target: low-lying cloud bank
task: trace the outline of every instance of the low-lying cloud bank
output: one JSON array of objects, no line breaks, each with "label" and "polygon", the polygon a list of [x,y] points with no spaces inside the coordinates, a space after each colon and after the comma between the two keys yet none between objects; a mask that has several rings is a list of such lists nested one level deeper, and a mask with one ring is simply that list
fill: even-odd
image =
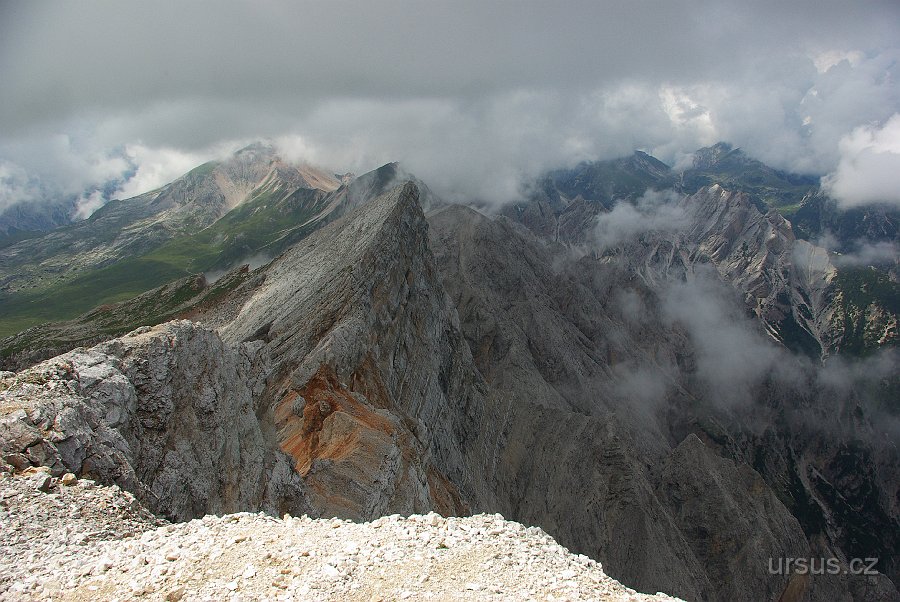
[{"label": "low-lying cloud bank", "polygon": [[[791,351],[771,336],[760,321],[754,318],[740,293],[710,264],[700,261],[681,268],[655,270],[649,263],[646,273],[641,266],[642,252],[657,249],[660,241],[675,245],[677,254],[688,254],[692,218],[674,193],[650,191],[632,203],[622,201],[610,210],[599,214],[588,246],[604,255],[604,261],[642,276],[634,280],[650,285],[650,302],[632,289],[615,290],[610,296],[610,313],[636,332],[646,328],[657,335],[663,333],[679,349],[678,339],[686,337],[690,344],[680,349],[686,355],[677,362],[663,354],[644,364],[627,361],[614,365],[614,393],[624,401],[651,409],[665,408],[665,400],[677,390],[676,382],[690,382],[706,403],[730,412],[752,411],[758,400],[772,395],[796,401],[799,407],[813,397],[816,412],[844,412],[858,402],[878,417],[886,431],[900,432],[899,408],[884,405],[891,395],[887,387],[896,387],[900,355],[891,347],[864,358],[830,357],[824,361]],[[823,278],[829,262],[838,268],[876,265],[888,268],[900,262],[900,250],[894,241],[871,242],[861,239],[851,243],[844,253],[829,253],[838,243],[828,232],[817,241]],[[796,241],[805,250],[797,265],[808,264],[810,244],[805,241]],[[626,254],[615,251],[621,246],[631,250]]]},{"label": "low-lying cloud bank", "polygon": [[837,169],[823,179],[823,188],[831,195],[837,199],[845,206],[858,206],[872,203],[885,202],[900,206],[900,114],[895,114],[882,126],[872,125],[860,126],[841,139],[839,146],[841,155]]},{"label": "low-lying cloud bank", "polygon": [[[712,269],[693,273],[686,281],[672,281],[660,290],[663,324],[685,331],[692,344],[694,367],[691,375],[702,386],[704,402],[727,411],[753,412],[760,399],[770,395],[790,400],[790,406],[810,424],[822,429],[853,428],[851,424],[842,424],[839,418],[860,405],[873,425],[882,432],[896,436],[900,431],[900,409],[891,400],[891,387],[897,388],[900,356],[895,348],[886,348],[864,358],[831,356],[822,363],[807,356],[792,353],[767,336],[759,324],[748,317],[742,303],[733,290],[719,279]],[[648,396],[660,396],[664,390],[663,383],[672,379],[656,370],[629,371],[621,385],[635,401],[646,405]]]},{"label": "low-lying cloud bank", "polygon": [[677,203],[680,194],[672,190],[656,191],[651,190],[642,195],[635,203],[621,202],[615,205],[610,211],[599,214],[596,218],[596,225],[592,234],[592,243],[601,251],[636,239],[646,232],[658,232],[675,233],[689,226],[688,216]]},{"label": "low-lying cloud bank", "polygon": [[842,246],[837,239],[831,232],[826,232],[814,242],[818,246],[830,252],[830,260],[837,267],[847,267],[870,266],[888,267],[892,265],[900,264],[900,246],[894,241],[879,241],[873,242],[863,239],[859,239],[850,243],[848,248],[839,253],[833,253]]},{"label": "low-lying cloud bank", "polygon": [[[900,110],[900,7],[894,1],[853,5],[828,1],[754,4],[704,1],[616,4],[577,1],[563,9],[552,3],[411,2],[394,0],[383,3],[218,3],[214,6],[162,2],[149,7],[116,3],[4,4],[0,18],[0,206],[47,197],[50,190],[89,196],[112,180],[118,197],[145,192],[240,141],[262,138],[293,140],[290,146],[306,149],[303,159],[337,171],[365,171],[389,161],[399,161],[448,199],[500,202],[516,198],[522,178],[587,159],[607,159],[642,149],[673,165],[697,148],[725,139],[775,167],[825,176],[830,191],[849,206],[874,200],[898,203],[896,133]],[[83,204],[84,212],[103,199],[94,197]]]},{"label": "low-lying cloud bank", "polygon": [[685,329],[691,339],[696,354],[697,376],[706,384],[712,403],[729,406],[746,402],[754,397],[754,390],[780,363],[784,352],[763,336],[758,327],[746,317],[746,311],[741,305],[733,289],[725,285],[710,270],[694,273],[686,282],[673,282],[662,291],[663,318],[670,326],[677,325]]}]

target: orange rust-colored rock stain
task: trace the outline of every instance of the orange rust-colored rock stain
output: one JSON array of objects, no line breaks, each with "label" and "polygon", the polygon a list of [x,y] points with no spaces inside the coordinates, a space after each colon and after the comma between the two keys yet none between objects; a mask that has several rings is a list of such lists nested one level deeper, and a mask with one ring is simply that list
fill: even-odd
[{"label": "orange rust-colored rock stain", "polygon": [[[371,357],[366,357],[350,378],[350,387],[342,385],[331,366],[323,365],[301,389],[289,389],[275,407],[274,414],[280,448],[292,457],[297,471],[304,479],[309,493],[324,513],[349,518],[361,518],[376,496],[390,495],[409,496],[418,486],[411,475],[417,471],[425,478],[431,508],[447,516],[467,514],[469,510],[454,484],[432,465],[422,462],[423,444],[415,436],[416,424],[391,406],[389,393]],[[407,510],[425,511],[426,507],[414,506]]]},{"label": "orange rust-colored rock stain", "polygon": [[[279,428],[280,447],[294,459],[296,468],[301,475],[306,476],[316,459],[342,460],[360,445],[362,432],[366,429],[382,433],[390,437],[394,431],[393,426],[388,419],[374,412],[355,398],[348,389],[342,387],[332,369],[324,364],[302,389],[289,391],[275,409],[276,424]],[[346,414],[352,427],[342,429],[333,437],[322,436],[332,434],[325,428],[327,419],[338,411]],[[294,414],[295,402],[302,396],[306,401],[301,417]]]}]

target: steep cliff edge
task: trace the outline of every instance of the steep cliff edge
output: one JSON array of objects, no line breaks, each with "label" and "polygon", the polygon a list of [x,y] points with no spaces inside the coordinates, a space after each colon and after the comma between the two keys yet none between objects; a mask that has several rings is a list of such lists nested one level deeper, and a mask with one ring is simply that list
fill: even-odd
[{"label": "steep cliff edge", "polygon": [[155,511],[178,520],[248,507],[368,519],[390,513],[438,510],[451,515],[468,509],[455,483],[470,484],[462,457],[477,382],[467,364],[467,348],[452,323],[452,315],[430,260],[424,218],[417,204],[417,189],[409,185],[377,199],[291,250],[206,317],[221,324],[221,335],[191,322],[177,322],[138,331],[87,350],[74,351],[9,378],[4,392],[3,457],[15,465],[42,464],[115,482],[134,492]]},{"label": "steep cliff edge", "polygon": [[[569,547],[603,559],[611,574],[649,590],[663,578],[666,590],[687,598],[734,599],[737,590],[780,592],[788,580],[769,575],[765,559],[797,556],[852,558],[861,552],[852,542],[866,540],[886,571],[892,571],[898,520],[891,501],[898,486],[896,448],[888,439],[876,413],[838,379],[830,386],[811,364],[793,357],[768,339],[760,323],[776,290],[790,290],[789,265],[779,264],[786,250],[775,253],[764,245],[778,230],[760,213],[744,224],[764,249],[749,246],[742,262],[785,266],[781,281],[762,276],[751,320],[740,310],[746,299],[729,291],[753,280],[711,240],[704,251],[650,232],[623,248],[598,255],[546,240],[506,218],[492,218],[456,205],[429,214],[432,244],[445,287],[458,310],[463,332],[488,388],[486,403],[499,418],[485,423],[497,450],[490,475],[497,483],[493,508],[519,520],[539,522]],[[868,468],[842,493],[856,499],[850,512],[829,487],[818,493],[819,476],[848,461]],[[865,579],[851,576],[819,577],[803,584],[808,599],[827,599],[841,591],[850,596]],[[683,201],[703,205],[721,199],[720,214],[742,210],[742,198],[714,192]],[[664,473],[679,466],[677,485],[691,494],[670,496],[672,485]],[[657,566],[645,550],[665,550],[666,566]],[[760,472],[752,479],[740,472],[749,465]],[[718,474],[712,483],[698,465]],[[684,514],[687,499],[697,510]],[[703,257],[717,256],[718,265]]]},{"label": "steep cliff edge", "polygon": [[259,396],[269,367],[258,343],[229,347],[214,333],[186,320],[138,331],[87,350],[76,350],[4,379],[3,412],[0,429],[4,460],[21,469],[30,464],[48,465],[56,476],[68,472],[114,483],[133,492],[155,512],[174,520],[185,520],[209,513],[232,512],[247,508],[301,512],[309,510],[301,477],[294,472],[289,458],[271,445],[256,415],[261,400]]}]

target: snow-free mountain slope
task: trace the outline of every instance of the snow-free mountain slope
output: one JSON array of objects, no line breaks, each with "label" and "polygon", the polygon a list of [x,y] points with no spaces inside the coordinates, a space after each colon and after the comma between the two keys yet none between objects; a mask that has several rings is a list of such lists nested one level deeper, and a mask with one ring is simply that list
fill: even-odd
[{"label": "snow-free mountain slope", "polygon": [[[270,206],[316,198],[313,217],[297,217],[275,236],[284,251],[255,269],[239,269],[175,304],[145,297],[95,313],[80,323],[125,327],[108,315],[191,318],[134,331],[87,349],[78,349],[3,379],[2,461],[19,471],[36,463],[121,484],[156,512],[178,520],[237,509],[367,519],[395,512],[499,512],[508,518],[541,526],[567,547],[602,561],[609,574],[644,592],[664,591],[690,599],[897,599],[898,453],[891,432],[895,361],[890,338],[867,336],[869,359],[847,364],[840,356],[849,341],[842,302],[867,308],[852,318],[871,333],[896,318],[869,299],[842,297],[841,271],[826,250],[796,238],[789,219],[717,183],[687,195],[668,188],[666,167],[641,154],[606,167],[636,177],[605,205],[594,197],[605,176],[587,166],[574,199],[556,184],[492,215],[440,201],[393,163],[342,184],[330,193],[303,188]],[[845,568],[852,557],[878,556],[880,576],[773,574],[768,558],[833,557]],[[229,232],[261,212],[250,198],[203,231]],[[58,331],[75,343],[80,329],[72,324]]]},{"label": "snow-free mountain slope", "polygon": [[335,178],[308,166],[287,165],[266,146],[251,145],[224,161],[204,164],[168,185],[135,198],[107,203],[88,219],[0,249],[0,299],[6,311],[0,322],[0,334],[10,334],[44,321],[71,318],[102,303],[121,301],[184,276],[233,267],[240,261],[267,254],[270,259],[315,226],[309,221],[326,209],[325,197],[340,185]]}]

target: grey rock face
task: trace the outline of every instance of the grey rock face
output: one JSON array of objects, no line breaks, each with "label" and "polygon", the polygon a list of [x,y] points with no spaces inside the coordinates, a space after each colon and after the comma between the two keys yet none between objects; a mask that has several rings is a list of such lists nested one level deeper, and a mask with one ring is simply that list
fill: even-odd
[{"label": "grey rock face", "polygon": [[308,509],[302,481],[290,468],[286,456],[271,446],[256,416],[258,397],[268,366],[258,343],[228,348],[216,334],[184,320],[137,332],[87,350],[76,350],[5,379],[4,408],[16,408],[0,422],[0,441],[3,457],[26,453],[34,464],[49,465],[57,476],[69,471],[119,485],[134,492],[156,512],[180,521],[210,512],[222,513],[251,506],[277,511],[288,508],[298,511]]},{"label": "grey rock face", "polygon": [[769,575],[770,559],[788,557],[796,558],[809,556],[810,547],[799,524],[758,474],[748,466],[736,464],[719,456],[704,446],[696,435],[689,435],[672,453],[659,469],[656,492],[691,549],[693,555],[704,569],[719,599],[741,599],[751,592],[759,599],[777,599],[785,589],[789,575]]},{"label": "grey rock face", "polygon": [[746,304],[774,338],[789,345],[800,345],[802,350],[827,355],[831,347],[831,311],[828,290],[835,271],[823,249],[795,239],[790,223],[773,209],[763,215],[746,195],[732,193],[713,185],[679,202],[689,217],[691,226],[684,235],[688,248],[695,247],[694,253],[712,263],[720,275],[743,295]]},{"label": "grey rock face", "polygon": [[264,394],[273,408],[295,395],[301,393],[322,366],[329,366],[343,391],[351,390],[360,396],[362,406],[388,410],[399,427],[390,436],[424,445],[426,461],[413,472],[425,498],[450,500],[444,510],[455,511],[463,503],[446,478],[465,490],[475,478],[463,465],[464,451],[478,418],[477,377],[473,377],[468,349],[459,333],[454,314],[440,284],[428,245],[426,223],[417,202],[417,188],[409,183],[369,203],[309,237],[271,265],[264,284],[247,297],[238,313],[220,330],[224,339],[236,343],[265,330],[266,348],[279,368]]},{"label": "grey rock face", "polygon": [[[117,483],[137,493],[154,510],[175,519],[247,508],[371,518],[385,513],[439,510],[450,515],[467,509],[457,485],[471,480],[461,458],[473,413],[472,373],[464,363],[468,350],[455,327],[427,248],[427,231],[414,186],[406,186],[368,204],[286,254],[248,291],[238,291],[239,302],[226,301],[207,318],[221,325],[221,335],[184,320],[138,331],[87,350],[77,350],[18,374],[4,397],[13,413],[4,420],[4,457],[52,466],[55,472],[70,471]],[[48,434],[36,427],[34,411],[54,425]]]},{"label": "grey rock face", "polygon": [[[642,254],[590,254],[543,239],[505,217],[492,219],[464,207],[443,207],[424,218],[415,185],[407,184],[351,210],[302,241],[204,313],[202,323],[174,322],[70,353],[4,379],[0,401],[2,458],[6,464],[44,464],[57,476],[69,471],[122,485],[155,510],[177,519],[233,510],[263,510],[365,519],[388,513],[498,511],[513,519],[541,526],[564,545],[602,560],[609,573],[641,591],[666,591],[689,599],[754,600],[787,594],[813,600],[874,599],[859,579],[801,579],[768,571],[769,556],[846,555],[828,528],[816,539],[805,533],[784,493],[812,491],[779,487],[792,478],[806,478],[815,469],[843,492],[840,470],[825,470],[831,447],[799,468],[789,462],[792,445],[821,440],[807,433],[802,443],[768,429],[796,408],[765,382],[747,380],[747,396],[761,402],[747,410],[715,404],[701,370],[704,360],[683,318],[662,300],[673,280],[707,263],[753,301],[761,319],[774,315],[791,280],[757,282],[743,273],[745,265],[779,266],[789,233],[775,217],[746,213],[739,200],[708,190],[693,209],[707,215],[700,243],[688,250],[654,239]],[[888,500],[896,471],[887,452],[878,458],[884,473],[863,481]],[[726,221],[762,246],[744,254],[715,232]],[[897,592],[883,576],[878,587],[889,599]],[[778,453],[755,459],[767,441]]]},{"label": "grey rock face", "polygon": [[[610,572],[642,590],[657,587],[688,598],[752,599],[751,591],[784,592],[789,579],[767,573],[768,552],[847,558],[857,555],[846,534],[859,511],[838,510],[835,493],[819,494],[814,483],[834,466],[851,442],[868,441],[856,457],[867,485],[845,487],[843,496],[863,489],[873,494],[853,507],[869,507],[881,525],[853,537],[886,538],[871,549],[883,558],[882,570],[890,571],[896,519],[890,500],[897,489],[896,448],[885,444],[873,414],[846,426],[847,414],[860,411],[847,389],[823,387],[811,365],[798,362],[767,339],[763,326],[776,290],[791,290],[790,253],[767,251],[765,242],[779,235],[779,219],[757,213],[738,230],[764,245],[734,256],[708,235],[705,248],[651,233],[624,249],[595,255],[542,239],[504,219],[490,219],[464,207],[450,207],[429,215],[432,244],[445,287],[458,310],[462,329],[489,390],[485,402],[496,418],[486,421],[496,455],[489,463],[497,486],[493,507],[520,520],[538,522],[571,548],[602,559]],[[742,260],[756,266],[783,266],[782,280],[766,276],[753,299],[759,322],[747,320],[737,308],[746,303],[745,294],[717,297],[722,287],[752,289],[753,278],[741,271]],[[802,582],[803,595],[822,600],[859,591],[866,578],[822,578]],[[741,215],[742,199],[717,193],[684,200],[702,209],[720,197],[723,203],[711,213]],[[658,466],[677,472],[678,487],[688,487],[694,510],[686,512],[669,493],[674,485],[659,476]],[[688,461],[686,450],[672,452],[693,432],[706,440],[707,450]],[[705,311],[721,311],[728,306],[734,314],[697,333]],[[691,295],[681,295],[681,279],[703,275]],[[665,550],[666,566],[654,566],[646,550]],[[722,474],[712,484],[697,466]],[[617,537],[641,524],[642,537]],[[748,345],[732,364],[720,358]],[[750,464],[765,476],[740,476]],[[720,285],[707,291],[700,284],[711,277]],[[733,371],[728,380],[709,367]],[[761,534],[754,544],[746,542],[749,531]],[[605,483],[623,484],[610,496]],[[741,572],[717,562],[742,564]],[[625,517],[622,503],[634,513]],[[725,558],[708,555],[720,549]]]}]

